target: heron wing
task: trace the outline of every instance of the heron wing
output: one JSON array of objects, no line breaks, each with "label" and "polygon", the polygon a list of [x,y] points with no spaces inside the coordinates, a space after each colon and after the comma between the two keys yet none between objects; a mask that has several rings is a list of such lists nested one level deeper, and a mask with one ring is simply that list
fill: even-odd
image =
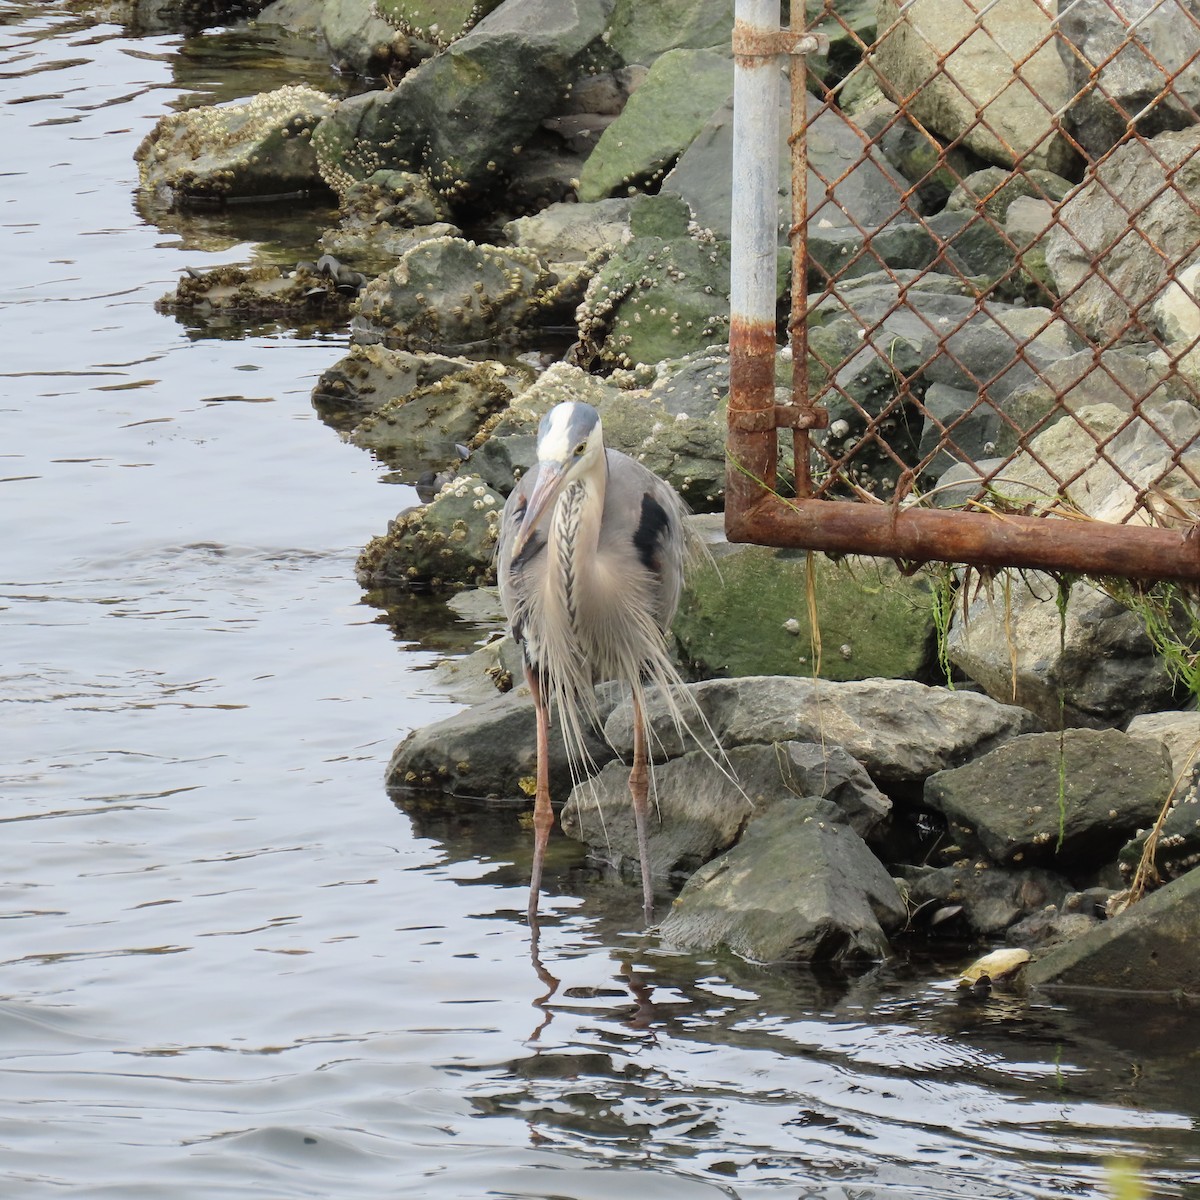
[{"label": "heron wing", "polygon": [[669,627],[678,606],[688,549],[687,508],[672,487],[625,454],[609,449],[607,453],[608,471],[604,513],[598,549],[599,554],[624,563],[628,571],[643,570],[649,574],[657,624],[664,631]]}]

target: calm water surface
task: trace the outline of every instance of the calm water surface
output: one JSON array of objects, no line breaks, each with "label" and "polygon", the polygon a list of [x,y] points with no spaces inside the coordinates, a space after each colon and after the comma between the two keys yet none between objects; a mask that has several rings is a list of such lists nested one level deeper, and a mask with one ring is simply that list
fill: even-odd
[{"label": "calm water surface", "polygon": [[[1124,1009],[1106,1018],[1000,999],[970,1001],[930,982],[959,964],[890,965],[855,979],[673,957],[637,929],[637,896],[587,881],[564,853],[537,962],[522,919],[527,846],[512,814],[394,807],[381,786],[385,759],[403,732],[454,711],[425,684],[434,650],[397,641],[362,600],[351,575],[355,550],[410,498],[314,417],[308,398],[315,376],[344,352],[344,333],[193,331],[152,309],[183,267],[312,256],[313,220],[248,214],[145,222],[136,209],[132,151],[159,116],[173,108],[244,95],[301,77],[338,90],[323,64],[220,31],[187,41],[86,22],[56,5],[0,5],[0,379],[0,830],[0,1195],[7,1197],[596,1197],[1027,1197],[1101,1195],[1107,1155],[1137,1156],[1157,1196],[1200,1196],[1200,1039],[1196,1023]],[[445,625],[436,642],[469,648],[483,631]]]}]

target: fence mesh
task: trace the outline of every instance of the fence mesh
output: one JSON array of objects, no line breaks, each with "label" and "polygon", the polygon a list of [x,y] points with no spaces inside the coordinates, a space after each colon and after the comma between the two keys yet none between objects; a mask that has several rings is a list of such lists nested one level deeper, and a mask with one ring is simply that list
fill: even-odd
[{"label": "fence mesh", "polygon": [[992,0],[883,0],[866,14],[844,0],[809,1],[809,27],[831,36],[830,57],[809,62],[809,111],[803,120],[808,173],[807,312],[799,352],[807,352],[809,400],[829,413],[825,428],[808,434],[813,497],[960,507],[1191,528],[1200,514],[1200,7],[1196,0]]}]

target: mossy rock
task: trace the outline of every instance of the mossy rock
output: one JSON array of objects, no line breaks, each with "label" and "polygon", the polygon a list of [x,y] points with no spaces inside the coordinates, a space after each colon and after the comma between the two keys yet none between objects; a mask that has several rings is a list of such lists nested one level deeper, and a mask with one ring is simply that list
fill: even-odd
[{"label": "mossy rock", "polygon": [[655,3],[646,3],[642,0],[616,0],[608,31],[608,43],[625,64],[648,64],[667,51],[681,47],[704,48],[729,47],[734,21],[734,0],[659,0]]},{"label": "mossy rock", "polygon": [[442,48],[467,31],[499,4],[501,0],[376,0],[380,16],[392,26],[408,36],[417,38]]},{"label": "mossy rock", "polygon": [[[808,605],[808,557],[806,552],[716,543],[713,563],[697,567],[688,579],[673,630],[684,658],[705,676],[789,675],[806,676],[817,674]],[[884,560],[850,559],[835,561],[814,553],[816,606],[821,645],[819,677],[839,681],[873,678],[914,679],[928,674],[934,647],[933,605],[925,582],[906,577]]]},{"label": "mossy rock", "polygon": [[392,521],[386,534],[373,538],[359,555],[355,575],[363,588],[394,587],[451,594],[465,587],[494,582],[493,559],[503,500],[476,475],[454,478],[429,504],[406,510]]},{"label": "mossy rock", "polygon": [[661,217],[669,228],[676,228],[681,201],[670,197],[646,197],[635,206],[631,214],[632,235],[593,276],[577,315],[581,343],[602,365],[626,368],[675,358],[728,339],[730,245],[707,231],[696,230],[664,237],[642,232],[648,220]]},{"label": "mossy rock", "polygon": [[656,184],[704,127],[712,113],[732,93],[734,67],[728,56],[713,51],[681,49],[668,52],[655,62],[616,120],[605,129],[581,171],[578,196],[583,203],[624,194],[633,188]]}]

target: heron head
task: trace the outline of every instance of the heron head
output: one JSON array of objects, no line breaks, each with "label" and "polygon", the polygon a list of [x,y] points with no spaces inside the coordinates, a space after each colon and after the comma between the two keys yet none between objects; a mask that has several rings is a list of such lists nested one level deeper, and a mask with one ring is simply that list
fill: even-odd
[{"label": "heron head", "polygon": [[557,405],[546,414],[539,426],[537,446],[537,473],[513,547],[514,557],[519,554],[544,515],[552,509],[557,498],[569,484],[589,476],[606,461],[599,414],[593,406],[583,402],[567,401]]}]

